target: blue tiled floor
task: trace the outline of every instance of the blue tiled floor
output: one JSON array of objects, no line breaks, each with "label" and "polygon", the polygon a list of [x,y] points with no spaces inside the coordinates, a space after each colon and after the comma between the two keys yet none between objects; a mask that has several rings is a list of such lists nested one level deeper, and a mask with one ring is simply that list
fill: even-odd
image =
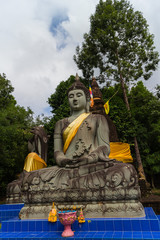
[{"label": "blue tiled floor", "polygon": [[[160,229],[159,222],[160,216],[156,216],[152,208],[145,208],[146,217],[142,218],[138,218],[106,219],[108,218],[100,219],[86,219],[86,222],[84,224],[80,224],[76,221],[71,228],[75,231],[74,237],[67,238],[67,240],[72,239],[76,240],[88,239],[86,240],[113,239],[123,239],[127,240],[132,239],[160,239]],[[58,221],[55,223],[50,223],[46,220],[23,220],[16,219],[2,222],[2,228],[0,234],[0,240],[4,240],[8,239],[15,240],[43,239],[45,240],[58,239],[62,239],[61,234],[64,228],[62,224]]]},{"label": "blue tiled floor", "polygon": [[[74,236],[66,238],[67,239],[78,240],[83,239],[92,240],[96,240],[103,239],[101,240],[110,239],[124,239],[129,240],[134,239],[132,240],[149,239],[160,239],[160,233],[158,232],[75,232]],[[61,236],[61,232],[22,232],[18,233],[12,232],[14,233],[4,233],[0,234],[0,239],[4,239],[18,240],[22,240],[37,239],[35,240],[42,239],[46,240],[57,239],[66,239],[62,237]]]}]

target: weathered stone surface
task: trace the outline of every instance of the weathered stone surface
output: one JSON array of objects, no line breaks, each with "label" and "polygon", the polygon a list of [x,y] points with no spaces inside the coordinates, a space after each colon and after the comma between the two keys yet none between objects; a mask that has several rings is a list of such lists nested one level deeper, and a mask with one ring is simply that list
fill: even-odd
[{"label": "weathered stone surface", "polygon": [[83,201],[105,201],[120,200],[139,199],[140,193],[136,171],[132,165],[117,162],[115,163],[111,163],[112,166],[107,166],[106,168],[106,163],[93,164],[84,170],[82,165],[80,168],[69,169],[56,167],[52,167],[48,169],[43,169],[24,174],[22,188],[22,198],[25,203],[35,203],[56,202]]},{"label": "weathered stone surface", "polygon": [[[88,218],[128,218],[126,217],[131,218],[143,217],[145,216],[144,209],[142,205],[139,201],[131,200],[133,201],[119,201],[105,202],[107,201],[101,202],[83,202],[79,203],[75,202],[68,202],[67,204],[57,203],[55,205],[57,211],[72,209],[76,209],[78,215],[80,211],[80,209],[82,209],[85,217]],[[35,204],[26,204],[22,209],[19,215],[20,219],[48,219],[48,217],[49,213],[52,208],[52,204],[39,204],[41,205]]]}]

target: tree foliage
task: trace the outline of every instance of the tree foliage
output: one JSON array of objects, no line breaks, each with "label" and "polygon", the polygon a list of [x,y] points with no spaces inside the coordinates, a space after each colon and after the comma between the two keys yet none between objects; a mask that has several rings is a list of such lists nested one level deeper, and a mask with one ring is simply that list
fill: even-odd
[{"label": "tree foliage", "polygon": [[[144,85],[142,81],[138,81],[131,89],[127,94],[131,108],[133,118],[130,118],[126,110],[125,104],[123,100],[123,94],[119,84],[117,84],[108,88],[104,87],[102,88],[103,98],[107,101],[118,89],[118,93],[111,99],[110,104],[110,111],[109,115],[115,124],[117,129],[119,139],[123,142],[128,142],[131,146],[132,154],[135,160],[135,155],[133,147],[134,143],[133,140],[133,136],[136,135],[139,143],[139,147],[144,168],[146,174],[152,178],[156,174],[160,174],[160,152],[159,148],[160,144],[160,99],[156,96],[151,93]],[[152,180],[152,185],[154,185],[153,178]]]},{"label": "tree foliage", "polygon": [[10,82],[3,73],[0,77],[0,107],[1,111],[0,116],[0,193],[3,194],[5,193],[4,189],[8,183],[16,178],[16,175],[20,173],[23,169],[24,161],[28,153],[27,146],[27,141],[30,136],[29,130],[32,124],[32,112],[29,108],[26,110],[18,105],[12,94],[13,90],[14,90]]},{"label": "tree foliage", "polygon": [[84,41],[81,46],[77,47],[74,59],[80,69],[82,69],[85,77],[92,76],[94,69],[98,68],[100,71],[99,79],[104,82],[106,77],[115,81],[120,81],[120,74],[122,75],[125,82],[134,81],[142,77],[147,80],[152,75],[152,71],[156,70],[159,60],[159,55],[154,46],[153,35],[149,33],[148,25],[141,12],[135,11],[128,1],[124,0],[119,1],[117,0],[108,0],[104,1],[100,0],[100,1],[96,8],[95,14],[90,17],[90,32],[84,34]]},{"label": "tree foliage", "polygon": [[150,92],[147,89],[143,84],[142,82],[138,82],[136,86],[131,88],[130,97],[130,105],[132,110],[132,114],[136,120],[136,133],[138,140],[139,144],[144,167],[145,167],[146,171],[149,175],[153,174],[160,173],[160,148],[159,150],[160,142],[160,99],[156,96],[155,96]]}]

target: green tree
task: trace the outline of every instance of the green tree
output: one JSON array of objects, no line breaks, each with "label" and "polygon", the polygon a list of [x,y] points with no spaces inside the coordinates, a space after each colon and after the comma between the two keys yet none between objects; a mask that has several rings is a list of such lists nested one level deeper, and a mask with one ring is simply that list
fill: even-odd
[{"label": "green tree", "polygon": [[85,77],[89,77],[93,75],[94,68],[98,68],[100,72],[99,78],[103,83],[107,78],[118,82],[124,81],[125,83],[136,80],[143,76],[147,80],[151,76],[153,71],[157,68],[159,60],[159,55],[154,46],[153,37],[149,32],[148,24],[139,11],[134,11],[134,10],[128,1],[124,0],[119,1],[117,0],[108,0],[104,1],[100,0],[99,4],[97,5],[95,14],[91,16],[90,21],[91,24],[89,33],[84,33],[84,42],[82,43],[82,47],[77,47],[74,59],[80,69],[82,69]]},{"label": "green tree", "polygon": [[139,143],[139,148],[141,153],[141,157],[145,171],[149,181],[151,178],[152,187],[154,187],[154,179],[156,178],[156,174],[160,174],[160,152],[159,148],[160,142],[160,99],[156,96],[151,93],[144,85],[142,81],[138,81],[131,89],[127,94],[132,113],[133,118],[131,120],[126,110],[125,104],[123,100],[123,95],[122,90],[119,86],[119,84],[115,84],[114,86],[106,87],[102,88],[103,99],[106,100],[113,96],[116,91],[118,93],[111,99],[110,104],[110,109],[109,116],[113,121],[117,129],[118,136],[120,141],[129,143],[131,147],[132,153],[133,158],[135,159],[135,155],[133,147],[133,135],[136,131],[136,136]]},{"label": "green tree", "polygon": [[22,172],[25,158],[27,155],[27,141],[30,136],[29,130],[33,124],[32,112],[29,108],[26,110],[22,107],[16,104],[14,97],[12,96],[13,88],[10,82],[3,73],[0,77],[0,106],[1,110],[0,117],[0,193],[5,195],[5,189],[7,184],[16,178],[16,175]]},{"label": "green tree", "polygon": [[146,173],[151,177],[152,183],[153,188],[154,186],[154,175],[156,174],[160,174],[160,152],[159,148],[160,144],[160,99],[156,96],[155,96],[150,92],[148,90],[143,84],[142,81],[138,82],[136,86],[132,87],[130,94],[129,100],[132,112],[132,116],[136,119],[136,135],[139,143],[140,153],[141,151],[141,156]]},{"label": "green tree", "polygon": [[[124,100],[131,119],[131,114],[126,89],[126,84],[132,81],[138,80],[141,76],[146,80],[150,78],[153,71],[155,71],[158,65],[159,59],[159,55],[154,46],[153,35],[149,33],[148,24],[140,12],[134,10],[128,1],[124,0],[119,1],[117,0],[108,0],[104,1],[100,0],[99,4],[97,5],[95,14],[91,16],[90,20],[91,24],[89,33],[84,34],[84,42],[82,43],[82,47],[77,47],[74,59],[78,67],[82,70],[85,77],[88,77],[93,74],[94,70],[98,68],[100,72],[99,77],[100,82],[104,82],[106,78],[120,83],[123,91]],[[134,137],[136,156],[139,166],[139,174],[144,177],[143,167],[142,165],[136,135]]]}]

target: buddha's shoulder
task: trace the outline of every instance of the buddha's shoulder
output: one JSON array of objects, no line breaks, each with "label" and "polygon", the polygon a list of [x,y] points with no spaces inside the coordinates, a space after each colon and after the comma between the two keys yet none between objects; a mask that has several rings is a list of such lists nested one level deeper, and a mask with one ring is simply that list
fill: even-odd
[{"label": "buddha's shoulder", "polygon": [[106,120],[105,116],[101,114],[99,114],[91,113],[89,117],[96,120]]},{"label": "buddha's shoulder", "polygon": [[62,126],[60,127],[65,127],[63,126],[68,125],[68,118],[63,118],[65,119],[61,119],[57,121],[55,127]]}]

